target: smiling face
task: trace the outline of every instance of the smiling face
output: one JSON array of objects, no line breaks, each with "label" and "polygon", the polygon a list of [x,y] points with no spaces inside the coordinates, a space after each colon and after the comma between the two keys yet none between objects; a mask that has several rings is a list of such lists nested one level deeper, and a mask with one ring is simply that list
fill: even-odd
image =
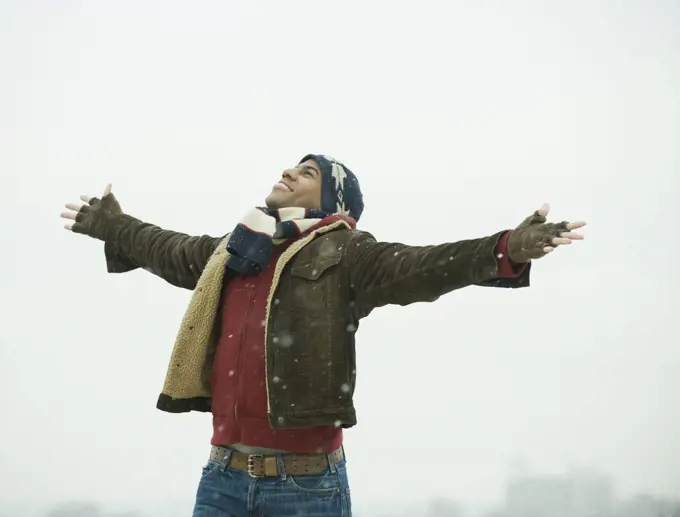
[{"label": "smiling face", "polygon": [[299,207],[313,209],[321,209],[321,193],[322,177],[320,168],[316,161],[310,159],[301,163],[294,168],[284,170],[281,180],[275,185],[265,201],[267,207],[274,209],[293,207]]}]

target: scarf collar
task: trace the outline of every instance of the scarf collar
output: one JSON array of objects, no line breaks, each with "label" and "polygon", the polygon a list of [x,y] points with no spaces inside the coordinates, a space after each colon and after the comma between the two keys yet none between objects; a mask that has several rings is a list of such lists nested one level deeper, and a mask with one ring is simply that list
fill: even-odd
[{"label": "scarf collar", "polygon": [[227,246],[227,250],[230,255],[227,266],[239,274],[247,275],[260,272],[267,264],[271,257],[274,240],[296,239],[313,228],[323,223],[330,224],[339,218],[347,220],[354,228],[357,223],[349,217],[330,214],[322,210],[291,207],[276,209],[257,207],[247,213],[231,234]]}]

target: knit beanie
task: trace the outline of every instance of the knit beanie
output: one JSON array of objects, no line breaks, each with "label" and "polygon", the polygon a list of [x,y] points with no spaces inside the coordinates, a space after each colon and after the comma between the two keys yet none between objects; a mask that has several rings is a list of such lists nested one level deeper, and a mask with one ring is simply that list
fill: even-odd
[{"label": "knit beanie", "polygon": [[363,197],[357,177],[344,165],[331,156],[316,154],[307,154],[299,163],[312,159],[320,166],[322,174],[322,210],[328,213],[346,215],[358,221],[364,209]]}]

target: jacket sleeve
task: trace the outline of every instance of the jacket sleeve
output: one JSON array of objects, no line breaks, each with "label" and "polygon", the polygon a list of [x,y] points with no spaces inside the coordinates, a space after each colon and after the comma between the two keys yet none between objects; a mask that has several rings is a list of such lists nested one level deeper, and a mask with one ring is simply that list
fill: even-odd
[{"label": "jacket sleeve", "polygon": [[405,305],[417,302],[434,301],[442,295],[457,289],[472,285],[515,288],[529,286],[530,263],[508,277],[499,277],[499,262],[497,251],[501,238],[508,232],[501,232],[484,238],[460,241],[433,246],[410,246],[398,243],[378,242],[369,233],[355,231],[346,252],[350,283],[359,314],[364,315],[374,308],[390,304]]},{"label": "jacket sleeve", "polygon": [[507,247],[510,231],[506,231],[501,234],[498,243],[495,248],[494,254],[497,260],[497,264],[498,268],[495,277],[475,285],[487,287],[517,288],[530,286],[530,278],[529,274],[531,266],[531,262],[517,265],[510,261]]},{"label": "jacket sleeve", "polygon": [[108,273],[122,273],[142,268],[162,278],[171,284],[186,289],[194,289],[208,261],[224,237],[198,236],[190,236],[182,233],[166,230],[139,220],[126,214],[118,215],[105,242],[105,254]]}]

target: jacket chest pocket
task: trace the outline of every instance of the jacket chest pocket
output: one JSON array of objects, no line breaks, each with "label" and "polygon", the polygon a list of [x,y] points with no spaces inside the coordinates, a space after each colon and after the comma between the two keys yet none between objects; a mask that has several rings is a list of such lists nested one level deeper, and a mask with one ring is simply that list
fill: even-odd
[{"label": "jacket chest pocket", "polygon": [[338,273],[338,268],[342,257],[340,253],[329,255],[317,256],[309,260],[297,261],[293,263],[290,270],[292,294],[295,304],[308,308],[316,307],[324,308],[329,305],[333,292],[342,288],[340,275]]}]

